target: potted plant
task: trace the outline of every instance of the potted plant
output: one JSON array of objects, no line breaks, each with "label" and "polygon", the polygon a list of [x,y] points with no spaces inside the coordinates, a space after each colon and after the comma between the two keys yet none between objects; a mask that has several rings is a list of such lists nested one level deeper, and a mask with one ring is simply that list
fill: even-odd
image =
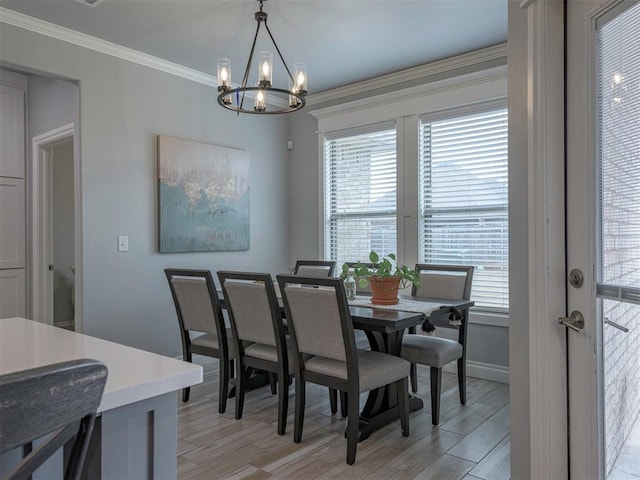
[{"label": "potted plant", "polygon": [[397,265],[395,254],[391,253],[385,256],[380,257],[375,251],[371,251],[369,258],[370,264],[365,264],[360,261],[354,266],[350,268],[349,264],[343,264],[340,278],[346,279],[352,269],[361,287],[366,287],[369,283],[371,287],[372,296],[371,303],[378,304],[393,305],[398,303],[398,292],[400,288],[406,288],[409,284],[420,285],[420,277],[417,271],[404,265]]}]

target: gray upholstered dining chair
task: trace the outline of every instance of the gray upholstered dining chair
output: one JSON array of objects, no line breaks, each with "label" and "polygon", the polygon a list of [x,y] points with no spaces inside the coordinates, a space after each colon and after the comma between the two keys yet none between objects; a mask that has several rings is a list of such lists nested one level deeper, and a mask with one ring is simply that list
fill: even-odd
[{"label": "gray upholstered dining chair", "polygon": [[359,401],[360,393],[394,383],[398,397],[402,434],[409,436],[409,408],[408,387],[409,363],[401,358],[379,352],[356,349],[352,322],[343,285],[340,279],[278,275],[277,279],[282,295],[291,338],[295,381],[295,413],[294,442],[299,443],[302,437],[305,403],[305,385],[307,381],[325,386],[347,393],[347,464],[355,463],[359,426]]},{"label": "gray upholstered dining chair", "polygon": [[293,271],[294,275],[313,277],[333,277],[335,273],[336,263],[335,261],[316,260],[297,260],[296,264]]},{"label": "gray upholstered dining chair", "polygon": [[[442,376],[442,367],[448,363],[457,360],[459,394],[461,404],[466,404],[466,349],[468,309],[456,313],[461,316],[457,320],[458,325],[446,324],[444,328],[454,328],[458,330],[458,341],[432,336],[427,336],[416,334],[408,334],[403,336],[401,351],[401,356],[412,364],[411,380],[414,393],[417,389],[417,376],[414,364],[420,364],[430,366],[430,376],[432,419],[432,425],[439,425],[440,396]],[[420,275],[420,288],[413,287],[411,295],[443,299],[470,299],[474,267],[470,266],[423,264],[416,264],[415,268]]]},{"label": "gray upholstered dining chair", "polygon": [[[82,472],[93,428],[97,409],[101,401],[108,374],[106,365],[96,360],[90,359],[78,359],[7,374],[0,376],[0,454],[21,447],[26,454],[7,474],[6,479],[28,479],[49,458],[72,440],[70,452],[64,455],[64,479],[79,479]],[[34,449],[33,441],[46,436]]]},{"label": "gray upholstered dining chair", "polygon": [[289,365],[289,358],[285,333],[281,312],[271,275],[266,273],[257,273],[221,271],[217,273],[224,295],[231,325],[237,372],[235,419],[242,418],[247,378],[247,367],[274,373],[278,375],[278,435],[284,435],[286,428],[286,420],[288,407]]},{"label": "gray upholstered dining chair", "polygon": [[[192,362],[192,354],[198,354],[218,358],[220,375],[219,382],[219,413],[225,413],[228,394],[231,367],[230,362],[234,355],[233,347],[230,341],[231,335],[231,330],[226,328],[220,303],[210,270],[180,269],[166,268],[165,272],[171,291],[177,315],[182,342],[183,360],[187,362]],[[183,402],[188,402],[190,394],[190,387],[185,387],[183,391]]]}]

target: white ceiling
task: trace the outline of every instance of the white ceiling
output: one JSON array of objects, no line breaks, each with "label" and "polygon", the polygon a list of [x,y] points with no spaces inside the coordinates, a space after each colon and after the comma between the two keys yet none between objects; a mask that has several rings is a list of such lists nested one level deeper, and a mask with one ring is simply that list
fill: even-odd
[{"label": "white ceiling", "polygon": [[[306,62],[311,94],[505,42],[507,38],[507,0],[266,0],[263,9],[269,16],[268,25],[289,67],[296,61]],[[215,76],[217,57],[226,57],[231,60],[232,80],[239,83],[244,71],[256,26],[253,13],[260,7],[256,0],[105,0],[94,7],[84,5],[75,0],[0,0],[0,6],[19,12],[210,74]],[[255,49],[274,50],[263,27]],[[283,82],[284,77],[275,75],[274,83]],[[254,66],[251,72],[252,81],[257,74]],[[283,70],[275,60],[275,71]]]}]

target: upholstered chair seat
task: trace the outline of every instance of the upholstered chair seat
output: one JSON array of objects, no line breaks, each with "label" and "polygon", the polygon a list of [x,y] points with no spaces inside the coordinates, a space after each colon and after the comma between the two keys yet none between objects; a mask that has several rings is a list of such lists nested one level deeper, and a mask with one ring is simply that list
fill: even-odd
[{"label": "upholstered chair seat", "polygon": [[418,335],[409,335],[403,340],[401,354],[403,358],[412,363],[422,364],[440,368],[445,365],[462,357],[463,353],[462,345],[456,341],[437,337]]}]

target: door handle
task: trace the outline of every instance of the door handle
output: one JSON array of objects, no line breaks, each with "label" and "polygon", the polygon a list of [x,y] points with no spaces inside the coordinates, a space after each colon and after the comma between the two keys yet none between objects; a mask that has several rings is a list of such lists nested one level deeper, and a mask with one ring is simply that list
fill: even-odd
[{"label": "door handle", "polygon": [[629,331],[629,329],[613,321],[609,320],[609,318],[605,318],[604,321],[604,323],[614,327],[624,332],[624,333],[628,333]]},{"label": "door handle", "polygon": [[577,332],[581,332],[584,327],[584,318],[581,312],[573,310],[569,317],[560,317],[558,320],[560,324],[565,326]]}]

